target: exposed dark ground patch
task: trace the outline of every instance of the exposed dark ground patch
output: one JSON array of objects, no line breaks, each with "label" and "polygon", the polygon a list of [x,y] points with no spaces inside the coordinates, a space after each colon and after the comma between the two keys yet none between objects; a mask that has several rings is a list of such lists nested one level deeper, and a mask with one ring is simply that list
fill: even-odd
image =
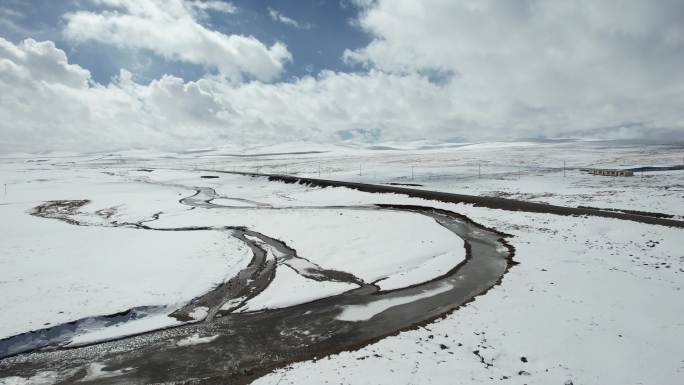
[{"label": "exposed dark ground patch", "polygon": [[344,187],[371,193],[395,193],[420,198],[450,203],[463,203],[481,207],[511,211],[519,211],[570,216],[593,216],[633,221],[642,223],[684,228],[684,221],[639,214],[622,210],[618,211],[585,207],[570,207],[496,197],[478,196],[408,188],[402,187],[320,179],[297,177],[288,175],[268,174],[260,174],[224,171],[216,171],[220,172],[267,177],[269,180],[287,183],[296,183],[318,187]]},{"label": "exposed dark ground patch", "polygon": [[422,184],[410,183],[405,183],[391,182],[387,182],[386,185],[399,186],[408,186],[417,187],[421,187],[423,186]]}]

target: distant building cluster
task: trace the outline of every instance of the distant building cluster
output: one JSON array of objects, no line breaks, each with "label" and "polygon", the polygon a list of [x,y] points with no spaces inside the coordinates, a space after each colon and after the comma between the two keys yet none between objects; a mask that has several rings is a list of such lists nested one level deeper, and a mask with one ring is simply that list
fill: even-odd
[{"label": "distant building cluster", "polygon": [[630,170],[612,169],[606,169],[592,168],[590,169],[585,169],[581,170],[589,173],[593,175],[608,176],[621,176],[626,177],[634,175],[634,172]]}]

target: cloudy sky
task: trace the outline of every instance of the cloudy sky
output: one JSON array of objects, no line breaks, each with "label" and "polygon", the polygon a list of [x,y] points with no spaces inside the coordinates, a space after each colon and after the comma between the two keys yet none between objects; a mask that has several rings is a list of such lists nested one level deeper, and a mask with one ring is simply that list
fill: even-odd
[{"label": "cloudy sky", "polygon": [[175,150],[245,143],[367,141],[402,141],[417,140],[474,141],[574,137],[659,140],[665,142],[684,139],[684,3],[680,0],[519,0],[247,0],[241,1],[203,0],[1,0],[0,5],[0,152],[60,150],[89,151],[148,147]]}]

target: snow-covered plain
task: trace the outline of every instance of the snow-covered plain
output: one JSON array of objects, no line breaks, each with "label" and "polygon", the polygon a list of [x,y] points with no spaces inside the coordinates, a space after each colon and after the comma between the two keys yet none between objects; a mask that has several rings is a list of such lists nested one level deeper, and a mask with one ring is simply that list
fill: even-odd
[{"label": "snow-covered plain", "polygon": [[[326,268],[349,272],[369,283],[389,277],[394,281],[400,280],[401,287],[423,282],[448,271],[462,261],[465,255],[463,241],[428,217],[411,213],[375,210],[335,208],[318,208],[304,207],[273,210],[254,210],[226,211],[211,209],[200,209],[179,212],[161,216],[154,224],[155,228],[171,228],[179,226],[202,226],[241,225],[283,241],[296,250],[298,255]],[[427,277],[420,268],[423,264],[435,260],[442,264],[432,268],[435,275]],[[393,283],[395,288],[400,283]]]},{"label": "snow-covered plain", "polygon": [[[213,171],[255,171],[377,183],[407,183],[419,188],[477,195],[500,196],[572,206],[591,206],[668,213],[684,217],[684,171],[648,172],[629,178],[594,177],[578,171],[585,167],[623,167],[658,164],[682,164],[683,148],[674,146],[652,146],[602,142],[389,145],[361,148],[309,145],[305,149],[284,144],[271,148],[256,148],[245,151],[259,156],[232,156],[232,149],[183,154],[146,153],[51,157],[5,157],[0,163],[0,173],[8,188],[0,203],[3,221],[0,291],[20,299],[0,297],[1,325],[13,325],[8,333],[22,332],[22,322],[61,322],[82,313],[95,314],[66,289],[59,298],[74,314],[60,318],[57,308],[42,320],[38,311],[19,304],[43,289],[28,287],[36,268],[50,271],[89,270],[105,275],[96,264],[54,265],[67,251],[44,252],[53,237],[62,238],[73,254],[87,254],[80,231],[107,232],[102,243],[126,252],[135,249],[135,241],[121,241],[119,232],[142,233],[138,230],[103,227],[81,227],[28,215],[25,211],[47,199],[92,199],[90,211],[117,206],[110,220],[135,221],[160,217],[145,224],[156,228],[241,225],[279,239],[318,265],[349,271],[386,289],[404,286],[439,274],[462,260],[462,242],[425,217],[400,212],[377,215],[371,210],[325,207],[387,203],[431,206],[461,213],[482,224],[513,235],[508,241],[515,247],[517,265],[505,275],[500,286],[434,323],[389,337],[355,351],[331,355],[318,360],[295,363],[258,379],[256,384],[405,384],[680,384],[684,371],[684,303],[681,292],[684,277],[683,230],[605,218],[570,217],[507,211],[422,200],[395,194],[371,194],[340,188],[313,188],[221,173]],[[205,290],[231,273],[225,258],[247,259],[246,249],[224,237],[209,249],[210,241],[180,241],[182,232],[145,231],[145,236],[172,234],[169,241],[141,242],[149,259],[168,258],[172,263],[156,264],[151,285],[158,290],[159,303],[170,303],[169,292],[186,286],[188,279],[173,279],[172,264],[184,266],[182,256],[155,252],[158,245],[188,245],[184,251],[202,259],[220,256],[224,259],[206,263],[207,272],[192,264],[182,272],[198,275]],[[311,288],[286,266],[278,266],[279,287],[300,287],[296,302],[267,290],[251,300],[244,311],[286,306],[337,292]],[[177,201],[192,194],[192,186],[212,187],[220,197],[213,204],[243,207],[236,209],[190,209]],[[349,320],[373,316],[375,306],[348,312]],[[34,249],[51,260],[28,259]],[[131,257],[121,263],[138,267],[141,258]],[[88,288],[95,299],[109,289]],[[192,236],[223,235],[217,231],[195,232]],[[136,296],[123,292],[117,298],[130,302]],[[65,277],[52,274],[46,285]],[[282,154],[292,151],[320,151],[307,154]],[[201,294],[201,286],[183,292]]]},{"label": "snow-covered plain", "polygon": [[367,320],[371,318],[375,315],[389,308],[414,301],[423,298],[427,298],[447,291],[452,288],[450,285],[446,284],[441,287],[410,296],[387,299],[383,299],[371,302],[367,304],[359,305],[351,305],[344,307],[341,314],[337,316],[337,319],[344,321],[358,321]]},{"label": "snow-covered plain", "polygon": [[[224,174],[213,180],[200,171],[120,167],[118,160],[112,165],[90,165],[86,156],[83,166],[62,159],[36,164],[30,159],[13,159],[3,162],[0,172],[8,187],[1,204],[3,239],[0,260],[0,291],[12,294],[0,297],[0,307],[4,313],[0,329],[0,339],[81,319],[117,313],[140,306],[154,306],[161,309],[141,318],[104,327],[101,323],[88,321],[70,340],[71,345],[91,343],[180,324],[170,313],[236,275],[251,259],[251,250],[227,231],[226,226],[246,227],[278,239],[295,249],[299,256],[321,267],[353,274],[366,283],[382,280],[378,285],[385,290],[421,283],[445,273],[461,262],[465,256],[463,241],[431,218],[413,213],[393,211],[383,212],[367,207],[348,208],[316,207],[305,200],[295,202],[287,195],[304,189],[293,184],[290,189],[264,179]],[[292,260],[278,267],[275,279],[268,288],[241,307],[239,311],[253,311],[290,306],[338,294],[359,287],[350,283],[316,281],[299,276],[289,267],[301,260]],[[70,217],[83,225],[29,215],[32,208],[47,201],[90,199]],[[192,196],[199,187],[215,189],[218,195],[213,207],[190,207],[181,199]],[[209,309],[196,308],[189,316],[195,321],[203,321]],[[182,230],[201,226],[207,230]]]},{"label": "snow-covered plain", "polygon": [[238,312],[251,311],[257,311],[267,309],[276,309],[308,302],[338,294],[358,287],[352,284],[337,282],[319,282],[300,276],[292,269],[286,266],[282,265],[277,268],[275,278],[264,291],[247,302],[244,306],[237,310]]},{"label": "snow-covered plain", "polygon": [[[4,314],[0,323],[0,339],[22,333],[88,317],[117,313],[137,306],[170,305],[169,312],[173,311],[173,306],[185,303],[231,277],[249,261],[251,253],[245,245],[219,231],[172,232],[142,230],[127,228],[77,226],[63,222],[29,215],[29,210],[44,201],[62,199],[93,199],[83,210],[116,207],[115,218],[122,221],[147,219],[155,212],[176,207],[185,210],[177,201],[178,192],[151,185],[129,183],[99,172],[84,170],[13,170],[3,167],[2,177],[9,185],[0,205],[0,231],[1,235],[0,268],[0,308]],[[175,324],[174,319],[159,316],[157,324],[141,319],[148,327],[142,331]]]},{"label": "snow-covered plain", "polygon": [[416,330],[406,331],[356,351],[342,353],[311,362],[296,363],[257,380],[255,384],[315,384],[322,378],[334,378],[340,384],[394,384],[398,383],[477,384],[503,383],[520,384],[679,384],[684,373],[684,324],[681,317],[684,311],[681,288],[684,280],[684,256],[682,252],[682,230],[606,219],[562,217],[539,214],[512,213],[458,205],[443,205],[478,219],[482,223],[513,234],[511,242],[516,248],[516,260],[521,262],[505,276],[501,285],[445,318]]},{"label": "snow-covered plain", "polygon": [[146,165],[183,164],[191,168],[232,170],[247,172],[280,173],[317,178],[375,183],[398,183],[419,184],[418,188],[476,195],[501,196],[572,206],[589,205],[622,209],[634,206],[646,211],[672,213],[683,217],[684,209],[681,200],[684,182],[684,170],[665,172],[640,172],[630,178],[591,177],[581,172],[580,168],[626,168],[647,165],[684,165],[684,148],[680,145],[647,145],[605,141],[561,141],[547,142],[486,143],[482,144],[421,142],[406,144],[387,143],[359,148],[354,147],[307,144],[281,144],[272,148],[256,148],[243,150],[243,154],[265,154],[293,151],[321,151],[311,154],[240,157],[224,156],[235,151],[211,150],[193,158],[185,157],[171,161],[147,160]]}]

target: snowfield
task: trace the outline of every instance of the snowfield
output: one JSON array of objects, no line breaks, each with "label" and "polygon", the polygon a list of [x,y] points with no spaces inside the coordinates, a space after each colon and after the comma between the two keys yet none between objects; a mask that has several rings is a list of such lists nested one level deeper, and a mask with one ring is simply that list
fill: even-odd
[{"label": "snowfield", "polygon": [[[464,242],[429,217],[403,212],[381,212],[367,208],[293,208],[288,189],[275,194],[268,188],[276,183],[240,176],[228,176],[218,179],[202,179],[205,173],[189,170],[140,171],[145,169],[76,170],[59,166],[25,170],[25,162],[15,162],[1,171],[11,186],[0,207],[3,217],[3,253],[0,257],[0,290],[14,294],[0,297],[0,307],[6,312],[0,328],[0,339],[89,317],[103,316],[145,306],[164,307],[143,318],[108,326],[92,321],[70,339],[72,345],[96,342],[181,324],[168,314],[237,274],[250,261],[252,254],[248,247],[225,231],[225,227],[246,227],[279,239],[295,249],[301,257],[326,268],[351,273],[368,283],[379,281],[381,289],[393,289],[427,281],[450,270],[465,258]],[[279,266],[274,283],[238,311],[251,311],[291,306],[338,294],[359,287],[348,283],[314,281],[294,274],[287,266]],[[32,208],[44,201],[90,199],[71,217],[85,226],[29,215]],[[197,186],[215,188],[220,195],[213,204],[235,208],[229,211],[187,206],[178,201],[194,194]],[[197,309],[190,317],[199,322],[208,314]],[[193,227],[207,228],[199,231],[168,231]],[[148,229],[131,228],[128,224],[144,224]],[[302,191],[301,187],[292,186],[294,191]]]},{"label": "snowfield", "polygon": [[335,282],[318,282],[301,276],[285,265],[280,265],[276,271],[275,278],[263,292],[251,299],[242,307],[236,312],[257,311],[268,309],[276,309],[308,302],[331,296],[356,288],[357,286],[351,284]]},{"label": "snowfield", "polygon": [[[402,287],[426,281],[451,269],[463,260],[465,256],[463,241],[441,226],[431,218],[411,213],[359,209],[305,208],[288,208],[273,210],[250,210],[230,211],[197,209],[162,216],[154,224],[155,228],[170,228],[180,226],[202,226],[241,225],[283,241],[298,252],[299,256],[326,268],[349,272],[369,283],[386,278],[391,280],[393,287]],[[435,275],[430,276],[420,269],[424,264],[428,264],[427,271]]]},{"label": "snowfield", "polygon": [[[391,335],[357,349],[292,363],[257,378],[255,384],[319,384],[327,381],[342,384],[680,384],[684,374],[684,300],[684,229],[616,219],[517,212],[413,198],[400,194],[373,194],[345,188],[313,187],[224,172],[258,172],[379,184],[408,184],[410,188],[517,199],[575,207],[584,206],[648,212],[684,220],[684,170],[638,173],[633,177],[598,177],[581,172],[582,168],[681,164],[684,149],[676,146],[651,146],[612,142],[563,141],[471,144],[418,143],[360,147],[281,144],[244,150],[216,149],[198,153],[172,154],[140,151],[104,154],[21,155],[0,157],[0,177],[6,190],[0,190],[0,339],[89,317],[112,314],[138,307],[150,307],[148,316],[113,325],[96,323],[70,339],[72,344],[91,343],[212,318],[216,313],[208,307],[197,306],[186,322],[168,315],[235,277],[256,257],[250,245],[232,236],[231,229],[245,228],[276,239],[297,252],[297,258],[287,260],[275,247],[260,243],[275,271],[264,290],[252,297],[245,294],[218,305],[225,311],[261,314],[335,296],[373,283],[382,293],[427,282],[445,274],[467,259],[465,242],[430,216],[374,206],[379,204],[427,206],[461,214],[484,226],[512,235],[506,240],[515,250],[515,264],[489,292],[436,320]],[[350,325],[364,322],[389,309],[449,291],[447,284],[409,295],[341,305],[336,319]],[[47,201],[90,199],[70,217],[81,224],[30,215],[31,209]],[[0,384],[58,383],[68,374],[47,370],[3,377],[0,358]],[[85,380],[111,379],[136,371],[136,367],[109,369],[98,361],[82,365]],[[193,332],[178,337],[172,345],[199,350],[227,337],[218,334]],[[299,274],[309,266],[353,276],[359,282],[316,280]],[[244,237],[257,245],[258,237]]]},{"label": "snowfield", "polygon": [[[343,384],[386,384],[409,383],[470,384],[508,383],[517,384],[678,384],[684,372],[683,323],[681,317],[684,307],[681,290],[684,274],[684,256],[682,252],[682,230],[604,219],[560,217],[552,215],[509,213],[460,205],[452,208],[514,235],[512,242],[516,249],[516,260],[522,262],[506,275],[501,285],[445,318],[429,325],[391,337],[353,352],[345,352],[313,362],[296,363],[257,380],[255,384],[274,384],[279,383],[314,384],[321,378],[333,375]],[[367,373],[379,373],[371,377]]]},{"label": "snowfield", "polygon": [[403,304],[411,302],[417,299],[426,298],[446,292],[451,288],[448,284],[436,289],[426,291],[412,296],[389,299],[384,299],[361,305],[352,305],[344,307],[340,315],[336,318],[343,321],[352,321],[350,322],[367,320],[387,309]]},{"label": "snowfield", "polygon": [[[55,220],[48,220],[30,215],[26,212],[38,202],[0,204],[0,231],[2,235],[2,252],[0,256],[0,293],[0,308],[3,312],[0,328],[0,338],[88,317],[117,313],[134,307],[156,305],[178,305],[190,300],[231,277],[249,261],[251,253],[243,244],[218,231],[170,232],[141,230],[125,228],[76,226]],[[26,194],[17,192],[10,195],[22,199]],[[43,199],[54,197],[47,192]],[[162,320],[159,326],[168,326]]]}]

